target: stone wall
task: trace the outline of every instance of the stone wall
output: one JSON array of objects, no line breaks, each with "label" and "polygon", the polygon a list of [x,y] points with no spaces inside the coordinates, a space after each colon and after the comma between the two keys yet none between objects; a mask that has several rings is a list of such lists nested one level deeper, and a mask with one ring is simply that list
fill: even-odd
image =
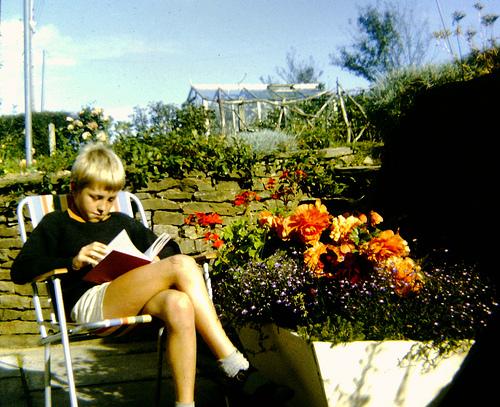
[{"label": "stone wall", "polygon": [[[233,202],[236,195],[243,190],[236,179],[217,181],[199,174],[182,180],[166,178],[159,182],[149,184],[146,188],[134,192],[141,199],[153,229],[158,234],[166,231],[179,243],[182,251],[187,254],[197,254],[211,251],[210,244],[203,239],[202,233],[193,226],[186,225],[184,221],[187,216],[196,212],[217,212],[222,218],[225,225],[243,213],[243,208],[234,206]],[[37,344],[38,330],[34,317],[31,298],[32,290],[29,284],[23,286],[15,285],[10,279],[10,266],[21,247],[15,210],[19,197],[20,189],[25,194],[36,193],[41,177],[37,175],[7,182],[0,180],[0,346],[20,346]],[[253,180],[253,191],[257,192],[265,199],[269,193],[263,189],[270,175],[262,173]],[[331,159],[350,152],[344,149],[329,155]],[[262,207],[263,202],[254,202],[252,209],[257,210]],[[42,284],[41,289],[46,290]],[[17,196],[13,195],[14,190]]]}]

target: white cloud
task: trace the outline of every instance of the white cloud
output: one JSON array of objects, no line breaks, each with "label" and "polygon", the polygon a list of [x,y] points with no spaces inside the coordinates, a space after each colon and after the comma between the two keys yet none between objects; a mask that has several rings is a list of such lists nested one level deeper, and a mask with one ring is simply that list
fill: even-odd
[{"label": "white cloud", "polygon": [[[32,39],[33,90],[35,94],[40,86],[44,51],[46,68],[51,70],[51,82],[67,83],[68,79],[77,67],[91,61],[115,59],[134,55],[175,53],[175,47],[165,42],[155,44],[147,43],[142,40],[127,35],[100,37],[87,37],[83,40],[76,39],[62,34],[56,26],[52,25],[36,26]],[[24,45],[23,22],[19,20],[7,20],[2,22],[0,41],[0,92],[0,114],[7,114],[24,111]],[[51,105],[58,105],[61,110],[67,102],[59,101],[52,101]],[[76,100],[79,95],[72,95]],[[69,95],[64,95],[66,100]],[[33,95],[35,101],[37,96]]]},{"label": "white cloud", "polygon": [[23,79],[24,75],[23,64],[23,49],[24,45],[23,32],[23,24],[19,21],[4,21],[1,26],[0,49],[0,61],[2,65],[0,68],[0,113],[9,113],[19,111],[24,111],[24,104],[23,100],[24,90]]}]

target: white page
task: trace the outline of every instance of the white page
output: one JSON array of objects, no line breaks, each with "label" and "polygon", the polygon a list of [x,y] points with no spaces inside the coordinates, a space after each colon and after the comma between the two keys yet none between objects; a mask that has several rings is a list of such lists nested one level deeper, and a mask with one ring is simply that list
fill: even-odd
[{"label": "white page", "polygon": [[152,260],[152,259],[143,253],[134,245],[125,229],[123,230],[108,244],[109,253],[114,250],[132,255],[143,259]]}]

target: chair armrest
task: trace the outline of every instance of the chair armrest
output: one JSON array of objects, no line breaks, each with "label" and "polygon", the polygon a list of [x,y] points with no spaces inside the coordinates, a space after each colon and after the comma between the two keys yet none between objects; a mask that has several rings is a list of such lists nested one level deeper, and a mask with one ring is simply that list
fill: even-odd
[{"label": "chair armrest", "polygon": [[217,252],[215,251],[209,251],[211,252],[206,252],[202,253],[192,256],[194,260],[198,263],[202,263],[207,262],[216,258],[217,258]]},{"label": "chair armrest", "polygon": [[31,281],[34,282],[42,282],[46,281],[52,277],[57,276],[55,275],[60,275],[68,273],[68,269],[64,268],[60,268],[58,269],[54,269],[50,271],[38,276]]}]

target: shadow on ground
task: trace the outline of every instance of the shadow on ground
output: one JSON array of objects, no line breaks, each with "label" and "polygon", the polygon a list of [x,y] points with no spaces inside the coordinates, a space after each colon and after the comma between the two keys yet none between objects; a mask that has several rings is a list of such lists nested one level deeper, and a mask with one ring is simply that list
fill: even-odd
[{"label": "shadow on ground", "polygon": [[[154,406],[157,370],[156,342],[152,341],[141,342],[119,341],[88,340],[72,345],[72,355],[77,386],[79,406]],[[2,407],[19,407],[23,406],[36,407],[44,405],[44,382],[43,347],[39,348],[0,350],[0,385],[2,392],[0,403]],[[212,356],[206,353],[206,349],[201,348],[199,353],[196,398],[197,406],[218,407],[225,405],[224,392],[214,379],[217,368]],[[53,390],[52,394],[54,406],[69,405],[62,346],[53,344],[52,349]],[[164,367],[161,402],[163,406],[173,406],[175,400],[172,381],[168,369]]]}]

